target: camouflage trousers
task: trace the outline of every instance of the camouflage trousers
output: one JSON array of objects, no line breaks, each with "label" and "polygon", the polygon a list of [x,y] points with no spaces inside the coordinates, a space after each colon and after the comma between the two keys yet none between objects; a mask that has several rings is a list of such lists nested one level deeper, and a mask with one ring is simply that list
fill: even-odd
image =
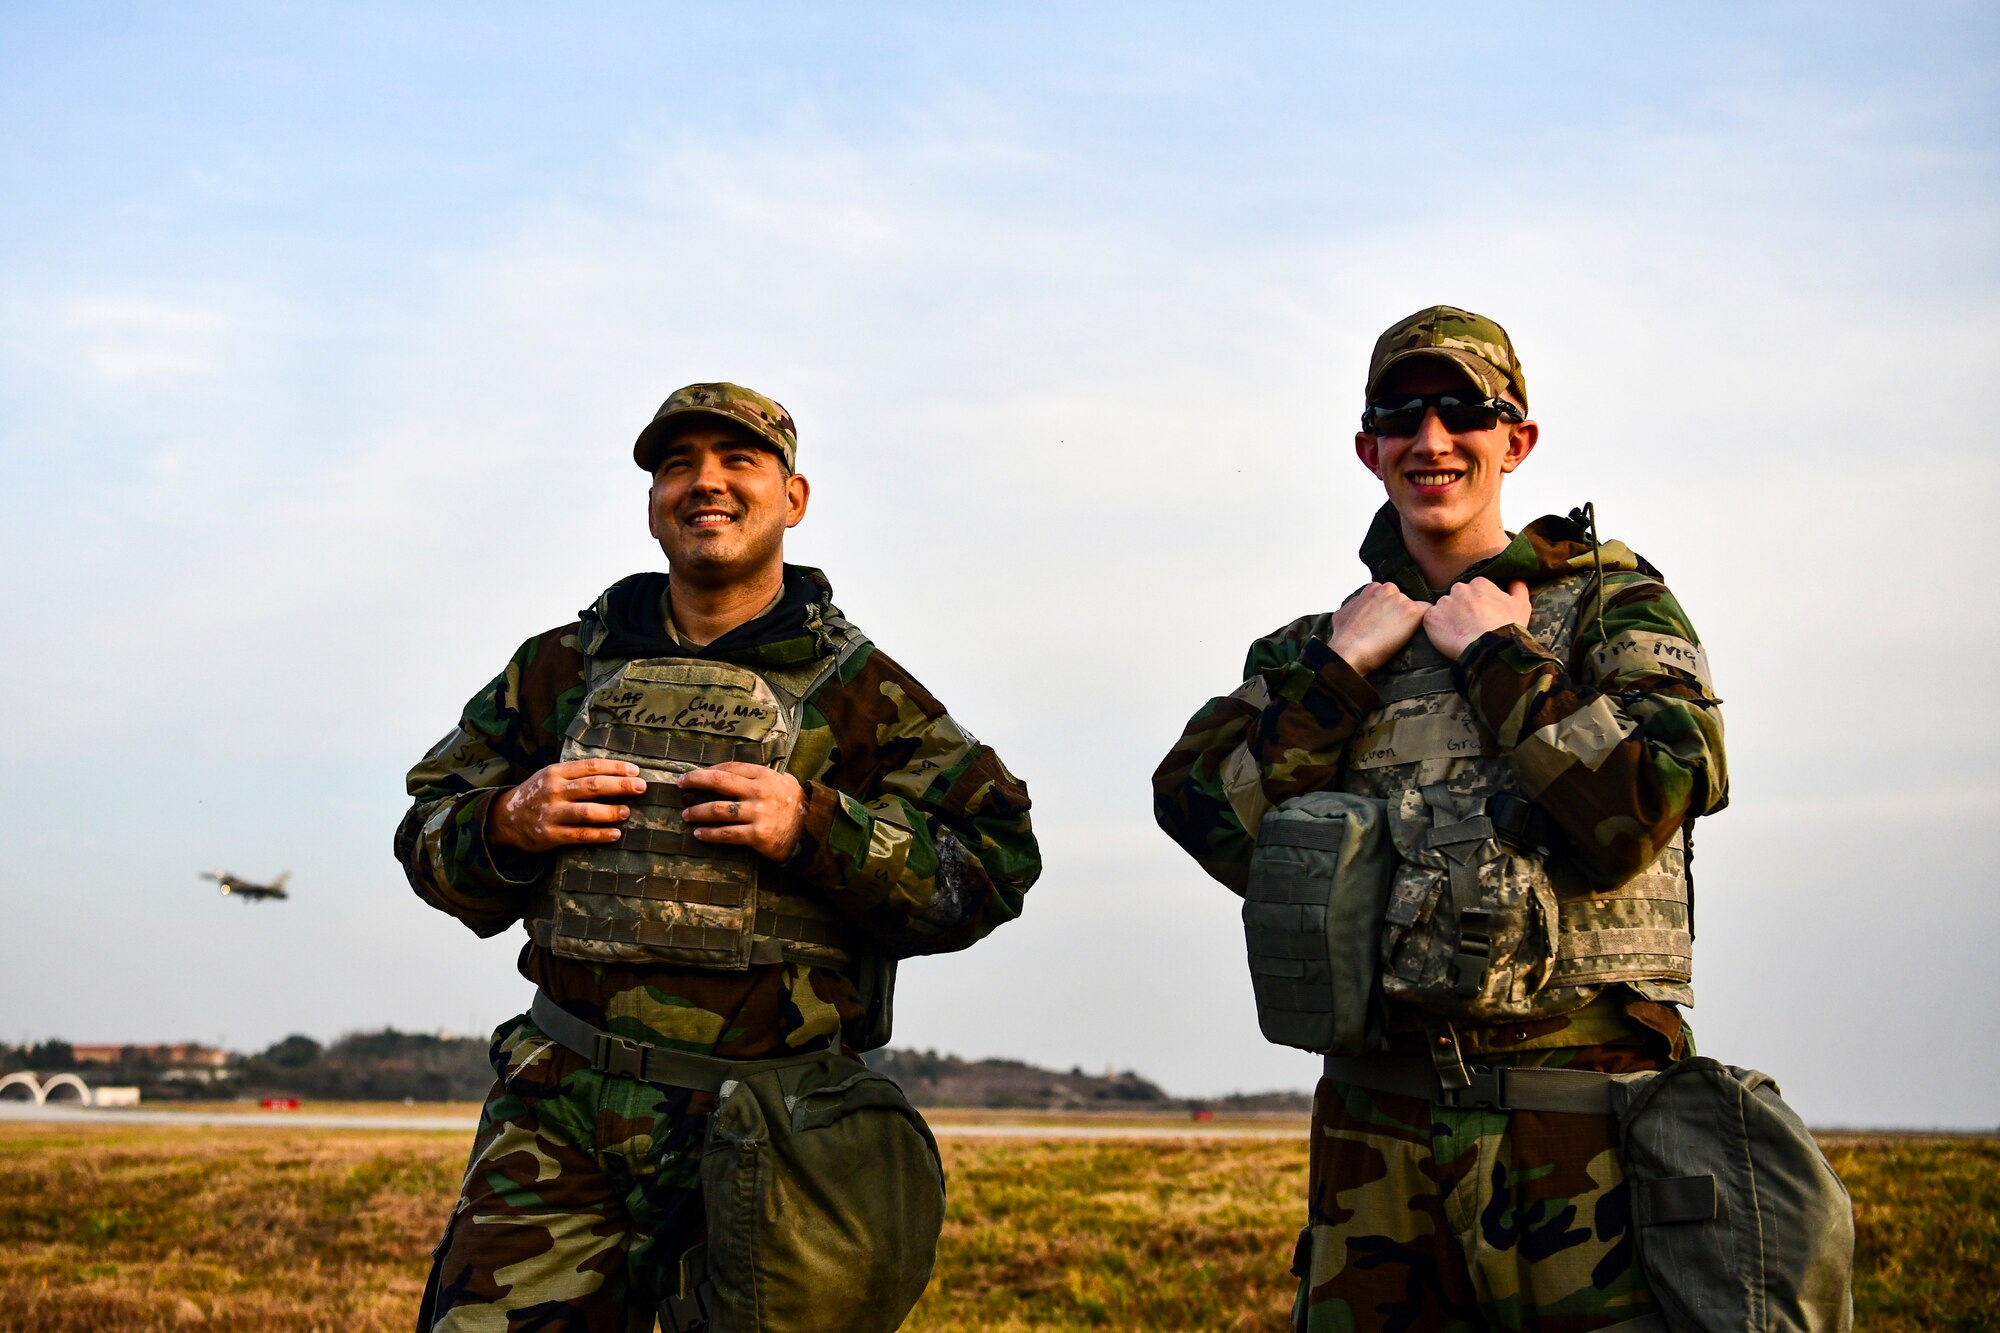
[{"label": "camouflage trousers", "polygon": [[677,1288],[679,1257],[705,1233],[699,1166],[712,1095],[601,1074],[544,1035],[524,1015],[499,1028],[493,1052],[498,1081],[485,1103],[459,1198],[438,1248],[418,1321],[419,1333],[515,1333],[557,1329],[582,1333],[641,1333],[652,1328],[661,1295]]},{"label": "camouflage trousers", "polygon": [[1316,1091],[1310,1156],[1309,1247],[1302,1245],[1294,1328],[1309,1333],[1478,1333],[1482,1330],[1539,1330],[1543,1333],[1587,1333],[1655,1312],[1656,1306],[1637,1263],[1628,1189],[1616,1150],[1616,1126],[1609,1116],[1520,1111],[1454,1110],[1410,1096],[1376,1092],[1322,1079]]}]

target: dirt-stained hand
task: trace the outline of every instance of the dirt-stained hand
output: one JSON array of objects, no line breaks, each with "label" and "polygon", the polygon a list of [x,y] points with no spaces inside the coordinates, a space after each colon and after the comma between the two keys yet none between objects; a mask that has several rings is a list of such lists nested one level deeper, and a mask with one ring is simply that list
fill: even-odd
[{"label": "dirt-stained hand", "polygon": [[1425,618],[1426,605],[1409,598],[1393,583],[1369,583],[1348,599],[1332,616],[1332,628],[1328,646],[1359,674],[1366,675],[1385,664],[1400,651]]},{"label": "dirt-stained hand", "polygon": [[621,837],[617,824],[630,817],[630,808],[618,799],[640,794],[647,788],[636,765],[622,761],[594,758],[561,762],[542,768],[520,784],[503,792],[489,807],[486,830],[489,841],[526,852],[545,852],[576,844],[615,842]]},{"label": "dirt-stained hand", "polygon": [[774,862],[788,859],[796,849],[805,818],[805,798],[801,783],[792,776],[761,765],[742,762],[730,762],[682,774],[679,784],[685,793],[712,792],[718,799],[686,806],[682,815],[697,839],[708,842],[746,846]]},{"label": "dirt-stained hand", "polygon": [[1472,642],[1485,633],[1510,625],[1527,626],[1533,609],[1525,584],[1516,580],[1505,590],[1482,576],[1457,585],[1430,607],[1423,619],[1424,628],[1433,645],[1447,658],[1456,660]]}]

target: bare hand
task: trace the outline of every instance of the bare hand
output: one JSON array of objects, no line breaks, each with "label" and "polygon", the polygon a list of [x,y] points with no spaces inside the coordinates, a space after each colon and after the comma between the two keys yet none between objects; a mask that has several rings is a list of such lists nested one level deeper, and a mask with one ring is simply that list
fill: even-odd
[{"label": "bare hand", "polygon": [[1533,609],[1525,584],[1516,580],[1504,591],[1483,576],[1457,585],[1430,607],[1423,618],[1424,628],[1433,645],[1448,659],[1456,660],[1469,645],[1485,633],[1511,625],[1526,627]]},{"label": "bare hand", "polygon": [[1426,616],[1426,605],[1411,599],[1392,583],[1370,583],[1356,593],[1334,613],[1328,646],[1359,674],[1366,675],[1387,663],[1409,640]]},{"label": "bare hand", "polygon": [[794,777],[759,764],[729,762],[683,774],[679,784],[684,792],[711,791],[718,799],[685,807],[683,817],[700,841],[745,846],[774,861],[785,861],[795,852],[805,819],[805,798],[801,783]]},{"label": "bare hand", "polygon": [[518,785],[503,792],[489,807],[486,830],[489,841],[523,851],[546,852],[574,844],[616,842],[622,834],[615,825],[630,817],[630,808],[617,799],[642,793],[646,786],[634,764],[615,760],[595,758],[561,762],[543,768]]}]

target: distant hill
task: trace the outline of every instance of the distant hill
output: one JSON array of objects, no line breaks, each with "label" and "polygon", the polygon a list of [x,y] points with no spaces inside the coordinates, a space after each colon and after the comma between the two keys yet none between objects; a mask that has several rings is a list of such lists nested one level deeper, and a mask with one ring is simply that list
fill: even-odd
[{"label": "distant hill", "polygon": [[1086,1075],[1080,1068],[1063,1074],[1012,1060],[970,1061],[939,1053],[885,1049],[867,1054],[868,1065],[896,1079],[913,1102],[921,1106],[1009,1109],[1166,1109],[1175,1104],[1158,1086],[1132,1072]]},{"label": "distant hill", "polygon": [[[126,1047],[117,1059],[100,1062],[87,1071],[92,1082],[138,1084],[147,1100],[285,1095],[331,1100],[480,1101],[493,1082],[486,1038],[382,1030],[346,1034],[327,1046],[305,1035],[293,1035],[252,1056],[207,1052],[227,1065],[193,1071],[163,1064],[155,1048]],[[867,1054],[868,1065],[895,1078],[917,1106],[1053,1111],[1200,1110],[1301,1113],[1310,1108],[1310,1098],[1298,1092],[1240,1094],[1210,1099],[1176,1099],[1133,1071],[1090,1074],[1077,1067],[1063,1073],[1004,1058],[975,1061],[933,1051],[886,1049]],[[77,1064],[71,1045],[53,1040],[34,1047],[0,1047],[0,1073],[12,1068],[67,1068]]]},{"label": "distant hill", "polygon": [[1303,1113],[1310,1110],[1310,1096],[1292,1091],[1232,1095],[1207,1099],[1176,1099],[1136,1073],[1112,1071],[1096,1076],[1074,1067],[1067,1074],[1004,1058],[974,1061],[936,1053],[886,1049],[867,1054],[868,1065],[894,1077],[917,1106],[1068,1111],[1154,1110],[1169,1111],[1213,1109],[1242,1113]]}]

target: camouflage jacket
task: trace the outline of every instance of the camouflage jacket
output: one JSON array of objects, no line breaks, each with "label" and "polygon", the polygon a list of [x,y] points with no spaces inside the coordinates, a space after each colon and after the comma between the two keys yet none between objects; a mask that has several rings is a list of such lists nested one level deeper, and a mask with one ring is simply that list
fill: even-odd
[{"label": "camouflage jacket", "polygon": [[[1648,867],[1688,819],[1723,809],[1728,796],[1720,709],[1699,651],[1691,657],[1674,645],[1699,645],[1693,627],[1655,569],[1619,542],[1607,542],[1596,552],[1604,574],[1601,620],[1595,597],[1586,597],[1570,661],[1558,660],[1517,626],[1487,633],[1471,644],[1453,665],[1454,682],[1495,740],[1511,753],[1535,732],[1603,699],[1634,728],[1593,769],[1576,763],[1553,778],[1536,774],[1535,799],[1562,833],[1561,849],[1583,890],[1614,887]],[[1323,613],[1300,619],[1251,645],[1241,687],[1198,711],[1153,776],[1156,820],[1213,877],[1241,894],[1253,845],[1225,790],[1225,770],[1251,772],[1270,805],[1338,781],[1346,745],[1379,701],[1373,686],[1327,646],[1332,615]],[[1577,522],[1548,515],[1527,526],[1506,548],[1458,577],[1536,583],[1594,568],[1592,543]],[[1384,504],[1363,542],[1360,554],[1374,581],[1393,583],[1414,600],[1438,599],[1404,546],[1395,510]]]},{"label": "camouflage jacket", "polygon": [[[805,824],[787,869],[800,889],[818,892],[868,932],[878,947],[897,957],[962,949],[1015,915],[1041,867],[1025,787],[991,750],[962,731],[937,700],[890,658],[868,643],[806,701],[792,769],[806,796]],[[559,758],[563,736],[585,693],[584,655],[705,657],[751,667],[793,661],[815,650],[815,630],[832,607],[830,585],[817,570],[787,565],[784,591],[775,607],[702,649],[684,644],[671,631],[664,573],[636,574],[609,589],[578,621],[527,640],[497,677],[468,702],[457,725],[407,776],[413,805],[396,831],[395,852],[418,896],[487,937],[520,920],[531,890],[553,864],[554,854],[525,854],[486,841],[486,812],[497,795]],[[558,957],[530,942],[521,952],[520,971],[578,1015],[628,1036],[741,1059],[815,1048],[862,1011],[850,982],[838,972],[786,963],[733,972],[662,966],[602,964]]]}]

